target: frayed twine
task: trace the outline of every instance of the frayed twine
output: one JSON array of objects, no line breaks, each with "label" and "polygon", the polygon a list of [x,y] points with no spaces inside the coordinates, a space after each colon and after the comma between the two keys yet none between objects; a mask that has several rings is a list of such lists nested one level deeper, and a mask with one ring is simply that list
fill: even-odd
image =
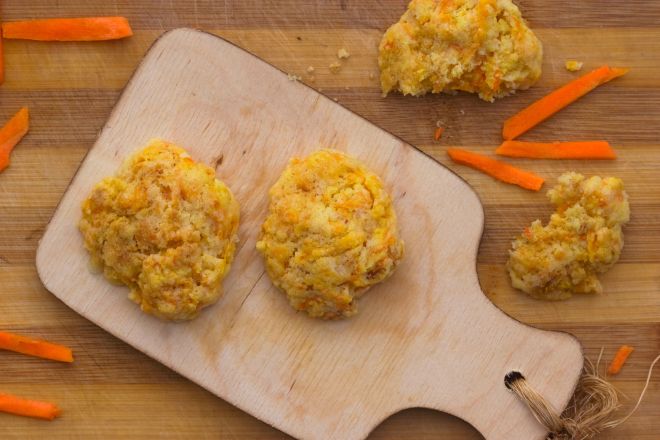
[{"label": "frayed twine", "polygon": [[538,393],[529,385],[522,374],[518,372],[510,372],[505,379],[505,385],[519,398],[526,404],[534,416],[549,432],[546,440],[587,440],[606,429],[613,428],[625,422],[638,408],[641,403],[648,388],[654,366],[660,359],[659,355],[650,365],[645,385],[634,408],[625,416],[621,418],[614,418],[614,414],[620,407],[618,392],[615,387],[599,375],[599,366],[603,351],[602,348],[596,366],[585,357],[585,364],[574,394],[568,406],[561,415]]}]

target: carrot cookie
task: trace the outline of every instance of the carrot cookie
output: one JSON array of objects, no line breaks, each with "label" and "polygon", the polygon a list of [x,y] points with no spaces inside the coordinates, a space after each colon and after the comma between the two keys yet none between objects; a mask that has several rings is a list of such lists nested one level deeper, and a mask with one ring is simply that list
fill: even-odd
[{"label": "carrot cookie", "polygon": [[79,226],[94,265],[102,269],[106,277],[111,281],[127,285],[130,289],[129,297],[138,304],[144,312],[169,320],[186,320],[194,318],[202,308],[216,302],[222,293],[221,282],[228,272],[234,255],[239,217],[239,207],[228,187],[216,179],[212,169],[191,159],[183,149],[166,142],[154,140],[144,149],[126,160],[114,177],[105,178],[93,188],[90,196],[84,201]]},{"label": "carrot cookie", "polygon": [[603,178],[597,176],[586,178],[580,174],[571,172],[561,175],[557,185],[547,193],[557,212],[552,215],[548,224],[543,226],[539,220],[535,221],[514,241],[507,266],[513,286],[538,299],[553,300],[567,299],[574,293],[602,293],[602,287],[596,275],[605,272],[617,262],[624,243],[622,226],[629,221],[630,212],[628,198],[621,180],[613,177]]},{"label": "carrot cookie", "polygon": [[529,87],[537,81],[541,74],[542,56],[542,45],[536,36],[526,25],[517,6],[509,0],[412,0],[400,20],[388,29],[381,40],[378,60],[381,73],[382,92],[399,91],[405,95],[419,96],[429,93],[464,91],[478,94],[481,99],[489,101]]},{"label": "carrot cookie", "polygon": [[356,160],[334,150],[321,150],[303,159],[293,159],[270,191],[270,207],[256,248],[264,255],[267,271],[274,284],[286,294],[292,307],[313,317],[327,319],[347,317],[357,313],[357,300],[367,289],[389,277],[402,258],[404,245],[398,234],[397,221],[390,197],[379,178]]}]

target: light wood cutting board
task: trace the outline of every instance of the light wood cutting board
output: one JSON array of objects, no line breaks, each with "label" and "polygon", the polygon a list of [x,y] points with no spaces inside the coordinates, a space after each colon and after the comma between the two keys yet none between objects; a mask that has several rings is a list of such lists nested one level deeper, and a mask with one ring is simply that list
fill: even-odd
[{"label": "light wood cutting board", "polygon": [[[489,439],[541,439],[545,433],[523,405],[503,386],[504,375],[516,369],[558,409],[564,407],[572,393],[582,365],[581,345],[570,335],[533,329],[509,318],[492,305],[481,292],[474,267],[484,219],[480,200],[464,181],[417,150],[232,44],[206,33],[183,29],[167,33],[153,46],[125,90],[93,149],[87,156],[58,207],[37,251],[37,270],[46,287],[71,308],[118,337],[245,411],[298,438],[363,439],[382,419],[404,408],[420,406],[441,410],[462,417]],[[97,180],[113,173],[124,158],[156,136],[185,146],[195,159],[216,166],[218,177],[229,185],[241,205],[240,243],[231,273],[224,283],[226,295],[191,323],[168,323],[143,314],[127,297],[127,289],[109,284],[102,276],[91,273],[77,226],[81,203]],[[331,146],[359,158],[382,177],[393,195],[408,255],[392,279],[370,291],[360,302],[361,313],[352,319],[335,322],[318,321],[294,312],[270,283],[254,244],[267,207],[267,191],[292,156],[301,156]]]}]

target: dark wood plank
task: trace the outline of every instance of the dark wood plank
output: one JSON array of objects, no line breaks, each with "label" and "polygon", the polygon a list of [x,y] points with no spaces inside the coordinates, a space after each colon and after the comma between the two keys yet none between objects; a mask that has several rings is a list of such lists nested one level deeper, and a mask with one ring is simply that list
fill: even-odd
[{"label": "dark wood plank", "polygon": [[[309,0],[298,1],[294,0],[268,1],[246,0],[238,2],[207,0],[182,0],[166,2],[159,0],[143,0],[139,2],[128,0],[116,0],[111,2],[66,0],[58,1],[56,7],[50,0],[30,0],[28,8],[24,0],[6,0],[3,5],[4,20],[34,18],[105,15],[125,15],[137,29],[165,29],[175,27],[225,28],[251,26],[257,28],[271,27],[284,28],[298,27],[375,28],[382,30],[398,19],[405,9],[407,0],[382,0],[369,2],[353,0],[332,0],[320,2]],[[660,20],[660,4],[653,0],[628,0],[623,8],[621,4],[593,0],[571,1],[516,0],[527,20],[536,27],[570,28],[593,27],[655,27]]]}]

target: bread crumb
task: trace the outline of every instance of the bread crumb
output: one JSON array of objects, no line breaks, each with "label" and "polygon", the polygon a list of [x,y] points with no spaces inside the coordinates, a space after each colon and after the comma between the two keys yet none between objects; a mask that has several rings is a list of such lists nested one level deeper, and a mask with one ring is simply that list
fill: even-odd
[{"label": "bread crumb", "polygon": [[369,79],[372,80],[376,79],[375,78],[375,74],[374,73],[370,73],[369,75]]},{"label": "bread crumb", "polygon": [[332,99],[336,102],[338,102],[338,98],[337,99],[336,97]]},{"label": "bread crumb", "polygon": [[315,70],[316,69],[312,66],[309,66],[306,70],[306,71],[308,74],[312,74]]},{"label": "bread crumb", "polygon": [[350,53],[344,48],[340,48],[337,53],[337,58],[342,59],[347,59],[350,57]]},{"label": "bread crumb", "polygon": [[287,76],[290,81],[297,82],[301,81],[303,79],[299,76],[294,74],[288,73]]},{"label": "bread crumb", "polygon": [[567,60],[565,63],[565,67],[568,71],[575,72],[581,70],[583,66],[583,62],[574,60]]},{"label": "bread crumb", "polygon": [[315,76],[311,76],[310,75],[309,82],[313,82],[311,83],[315,82]]},{"label": "bread crumb", "polygon": [[337,74],[341,70],[342,64],[339,62],[334,62],[329,65],[329,69],[333,74]]}]

